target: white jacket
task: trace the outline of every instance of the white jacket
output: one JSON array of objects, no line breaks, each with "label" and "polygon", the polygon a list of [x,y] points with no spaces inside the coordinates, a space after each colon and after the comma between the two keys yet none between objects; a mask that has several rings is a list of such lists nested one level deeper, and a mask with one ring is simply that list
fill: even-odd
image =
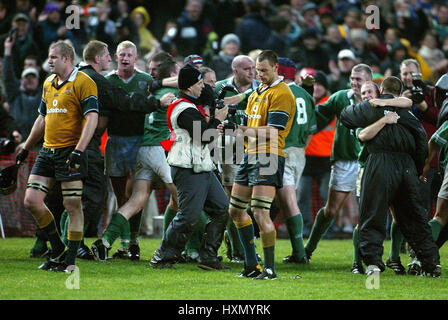
[{"label": "white jacket", "polygon": [[192,168],[195,173],[214,171],[216,167],[211,158],[209,149],[207,143],[203,143],[193,140],[188,131],[179,127],[177,121],[178,116],[185,110],[189,108],[194,108],[198,110],[194,104],[182,101],[172,111],[170,119],[172,128],[175,135],[175,139],[168,154],[167,161],[169,165],[184,168]]}]

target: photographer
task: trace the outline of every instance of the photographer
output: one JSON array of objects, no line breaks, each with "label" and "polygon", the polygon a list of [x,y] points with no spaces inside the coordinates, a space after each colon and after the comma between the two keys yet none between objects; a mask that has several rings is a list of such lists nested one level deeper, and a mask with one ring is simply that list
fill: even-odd
[{"label": "photographer", "polygon": [[[172,178],[177,189],[179,206],[177,214],[168,227],[161,243],[150,261],[150,265],[154,268],[169,268],[179,260],[180,255],[200,218],[202,209],[210,216],[210,220],[206,227],[204,239],[199,252],[199,267],[208,270],[217,270],[226,269],[216,255],[221,244],[227,218],[228,201],[223,188],[213,172],[215,166],[212,161],[208,147],[209,140],[202,140],[203,133],[209,129],[222,129],[222,123],[227,115],[227,108],[215,110],[215,118],[211,117],[207,123],[205,113],[198,99],[204,86],[201,72],[195,68],[189,63],[180,70],[178,78],[179,98],[170,105],[167,116],[171,139],[160,142],[168,153],[167,160],[171,167]],[[199,126],[199,132],[195,132]]]},{"label": "photographer", "polygon": [[[435,88],[424,83],[420,78],[421,70],[418,61],[413,59],[406,59],[401,62],[400,69],[400,76],[404,86],[402,95],[409,98],[413,101],[412,109],[414,114],[421,122],[426,132],[428,139],[434,134],[437,128],[437,123],[440,107],[436,106],[434,100],[434,94]],[[427,183],[421,185],[422,198],[424,199],[424,205],[428,215],[431,211],[432,204],[437,197],[437,193],[441,185],[441,178],[438,172],[438,160],[435,156],[430,164],[430,168],[427,174]]]}]

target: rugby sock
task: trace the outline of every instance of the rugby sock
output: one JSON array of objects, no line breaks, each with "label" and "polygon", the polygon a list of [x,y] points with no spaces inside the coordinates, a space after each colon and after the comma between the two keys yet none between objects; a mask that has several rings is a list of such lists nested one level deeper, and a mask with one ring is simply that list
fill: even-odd
[{"label": "rugby sock", "polygon": [[36,251],[37,252],[43,252],[47,250],[47,243],[48,238],[44,232],[39,228],[36,231],[36,240],[33,246],[32,250]]},{"label": "rugby sock", "polygon": [[124,224],[129,222],[127,220],[121,213],[118,212],[114,214],[113,215],[109,224],[107,228],[102,237],[102,239],[106,241],[109,248],[110,247],[111,247],[113,243],[120,235]]},{"label": "rugby sock", "polygon": [[310,235],[310,236],[305,247],[306,250],[311,253],[315,250],[319,241],[335,220],[334,218],[328,218],[324,216],[324,208],[321,208],[318,212],[315,219]]},{"label": "rugby sock", "polygon": [[401,247],[404,237],[399,228],[398,224],[397,224],[393,221],[392,221],[390,229],[391,243],[391,248],[389,256],[389,260],[393,261],[397,261],[400,260],[400,253]]},{"label": "rugby sock", "polygon": [[169,225],[176,215],[177,213],[177,211],[167,206],[167,207],[164,214],[163,229],[163,237]]},{"label": "rugby sock", "polygon": [[360,257],[359,259],[359,255],[358,236],[358,226],[356,226],[353,231],[353,239],[352,237],[353,245],[353,262],[356,263],[360,263],[361,261]]},{"label": "rugby sock", "polygon": [[305,257],[305,253],[302,235],[303,227],[303,219],[300,213],[297,215],[293,216],[286,219],[285,224],[287,228],[289,235],[292,247],[292,254],[300,259]]},{"label": "rugby sock", "polygon": [[250,218],[241,224],[234,221],[236,228],[237,228],[239,237],[242,244],[245,258],[246,267],[254,267],[258,265],[256,254],[255,245],[254,226]]},{"label": "rugby sock", "polygon": [[69,245],[68,244],[68,237],[67,233],[68,229],[68,213],[65,209],[61,215],[60,221],[61,239],[65,246]]},{"label": "rugby sock", "polygon": [[209,218],[207,214],[203,211],[202,210],[200,218],[194,229],[192,234],[186,244],[185,248],[188,254],[189,253],[194,252],[198,252],[201,246],[204,232],[205,232],[205,227]]},{"label": "rugby sock", "polygon": [[244,251],[241,242],[239,238],[237,229],[232,219],[229,217],[226,227],[228,234],[227,232],[230,241],[232,256],[237,255],[242,255]]},{"label": "rugby sock", "polygon": [[128,249],[130,245],[131,236],[130,225],[129,221],[125,222],[127,223],[123,223],[120,236],[121,246],[121,248],[125,248]]},{"label": "rugby sock", "polygon": [[67,253],[65,259],[65,263],[69,265],[74,265],[75,263],[76,258],[78,249],[80,245],[81,241],[83,237],[83,232],[77,232],[68,230],[70,231],[67,232],[68,236],[68,248]]},{"label": "rugby sock", "polygon": [[46,217],[47,221],[45,226],[41,226],[43,225],[43,223],[40,225],[38,221],[39,226],[42,230],[48,237],[48,239],[51,245],[52,251],[52,256],[55,256],[54,257],[59,255],[65,250],[65,246],[60,237],[57,231],[55,222],[52,214],[48,211],[49,216]]},{"label": "rugby sock", "polygon": [[275,248],[276,234],[276,230],[274,229],[273,231],[267,232],[260,232],[261,243],[263,248],[264,258],[264,269],[269,268],[270,268],[275,272],[274,264],[275,256]]},{"label": "rugby sock", "polygon": [[433,240],[436,241],[438,238],[443,227],[437,219],[433,219],[428,222],[428,223],[430,226],[431,227]]},{"label": "rugby sock", "polygon": [[130,231],[130,242],[134,244],[138,244],[138,238],[140,231],[141,222],[142,218],[142,211],[139,211],[138,213],[133,216],[129,219]]}]

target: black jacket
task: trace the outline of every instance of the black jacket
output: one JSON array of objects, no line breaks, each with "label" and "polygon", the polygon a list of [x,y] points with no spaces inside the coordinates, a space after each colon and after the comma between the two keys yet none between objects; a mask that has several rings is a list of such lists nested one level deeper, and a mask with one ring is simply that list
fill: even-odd
[{"label": "black jacket", "polygon": [[[414,159],[418,174],[421,174],[428,153],[427,138],[426,133],[421,123],[413,114],[411,110],[407,109],[391,107],[373,107],[366,101],[356,105],[348,106],[341,112],[340,119],[343,125],[350,129],[360,128],[364,128],[375,122],[384,116],[387,110],[396,112],[399,116],[397,124],[387,125],[382,129],[378,133],[374,138],[366,142],[365,145],[370,154],[382,152],[385,153],[405,153],[410,155]],[[390,95],[381,95],[380,98],[394,98]]]},{"label": "black jacket", "polygon": [[[128,93],[123,88],[112,85],[104,76],[99,73],[90,65],[83,63],[79,64],[79,70],[85,73],[96,83],[98,92],[98,100],[100,115],[106,116],[115,110],[124,111],[129,111],[141,113],[150,113],[160,107],[160,103],[159,100],[152,96],[144,97],[143,95],[136,93]],[[99,146],[101,142],[100,133],[96,132],[93,137],[89,147],[92,145]]]}]

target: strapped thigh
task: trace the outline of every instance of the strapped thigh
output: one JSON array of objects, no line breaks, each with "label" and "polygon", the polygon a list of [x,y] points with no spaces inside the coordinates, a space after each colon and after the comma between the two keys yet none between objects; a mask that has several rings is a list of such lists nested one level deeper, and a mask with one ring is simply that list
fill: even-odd
[{"label": "strapped thigh", "polygon": [[230,206],[229,204],[230,209],[236,211],[241,212],[245,211],[250,201],[250,198],[245,198],[241,196],[233,194],[232,193],[230,200]]},{"label": "strapped thigh", "polygon": [[35,190],[40,191],[46,194],[48,193],[50,188],[49,184],[46,183],[38,180],[36,180],[32,179],[34,180],[29,180],[27,184],[27,189],[31,189]]},{"label": "strapped thigh", "polygon": [[251,208],[252,212],[255,212],[256,209],[260,210],[264,212],[270,212],[270,208],[274,198],[265,196],[253,196],[251,200]]},{"label": "strapped thigh", "polygon": [[83,186],[81,185],[66,185],[62,186],[61,184],[62,194],[63,198],[81,198],[83,193]]}]

